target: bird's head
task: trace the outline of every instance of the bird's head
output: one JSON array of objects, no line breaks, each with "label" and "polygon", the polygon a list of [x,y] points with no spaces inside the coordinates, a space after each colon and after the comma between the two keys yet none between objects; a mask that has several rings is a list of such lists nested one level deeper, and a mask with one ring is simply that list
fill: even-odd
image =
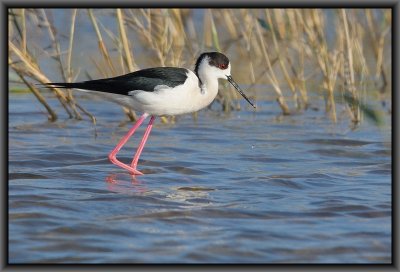
[{"label": "bird's head", "polygon": [[195,72],[201,81],[206,78],[213,77],[219,79],[219,78],[223,79],[228,80],[243,97],[246,101],[250,103],[255,109],[257,107],[251,102],[240,88],[238,84],[234,81],[231,75],[231,67],[229,59],[223,54],[218,52],[205,52],[207,53],[202,53],[199,57],[196,62],[195,68]]}]

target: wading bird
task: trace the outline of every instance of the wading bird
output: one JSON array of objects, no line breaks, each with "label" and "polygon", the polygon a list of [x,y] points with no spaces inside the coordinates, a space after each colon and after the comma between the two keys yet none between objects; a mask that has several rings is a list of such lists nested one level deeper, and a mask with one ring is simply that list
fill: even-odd
[{"label": "wading bird", "polygon": [[[121,140],[111,152],[108,157],[112,163],[127,170],[133,175],[143,175],[137,168],[138,161],[151,130],[156,116],[171,115],[177,115],[195,112],[208,106],[215,98],[218,92],[218,79],[222,78],[228,80],[244,98],[255,108],[255,105],[251,102],[233,79],[231,75],[231,67],[229,59],[223,54],[218,52],[207,52],[201,54],[196,61],[194,72],[188,69],[173,67],[160,67],[144,69],[120,76],[109,78],[94,80],[72,83],[52,83],[44,84],[49,87],[66,88],[72,88],[84,91],[91,91],[100,92],[109,99],[143,113],[143,114],[125,136]],[[124,164],[116,158],[117,154],[142,123],[149,116],[151,116],[150,120],[131,164],[131,165]]]}]

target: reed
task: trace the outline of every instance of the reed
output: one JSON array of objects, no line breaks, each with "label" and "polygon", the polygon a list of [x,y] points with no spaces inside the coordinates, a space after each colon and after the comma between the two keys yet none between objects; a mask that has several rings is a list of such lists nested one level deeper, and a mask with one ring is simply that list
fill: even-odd
[{"label": "reed", "polygon": [[[341,9],[341,13],[342,17],[345,37],[345,55],[346,75],[345,79],[346,81],[347,91],[350,93],[353,100],[358,100],[360,95],[356,92],[355,83],[354,68],[353,61],[353,43],[350,37],[349,28],[348,24],[346,11],[343,9]],[[356,104],[352,104],[350,112],[352,116],[352,122],[360,122],[360,111]]]},{"label": "reed", "polygon": [[[122,45],[124,53],[123,58],[125,63],[129,70],[129,72],[133,72],[137,67],[136,63],[134,61],[132,56],[132,52],[130,44],[128,40],[125,28],[125,22],[123,14],[121,10],[122,9],[117,9],[117,18],[119,30],[120,38]],[[137,118],[136,114],[132,110],[125,107],[123,107],[125,114],[132,120],[136,120]]]},{"label": "reed", "polygon": [[[110,56],[109,52],[105,44],[100,30],[97,21],[96,17],[91,9],[89,9],[88,14],[96,34],[98,42],[98,47],[104,61],[105,65],[99,64],[96,60],[92,58],[92,61],[95,65],[97,69],[104,77],[113,76],[118,76],[112,60]],[[120,33],[120,39],[115,38],[116,42],[118,45],[118,49],[122,48],[124,52],[123,54],[121,49],[120,51],[121,69],[125,74],[125,67],[128,67],[130,72],[134,70],[134,63],[131,57],[130,49],[127,40],[124,24],[124,20],[121,11],[117,12],[117,20],[119,25]],[[137,120],[137,116],[133,110],[126,107],[122,106],[122,109],[126,116],[132,121]],[[110,34],[111,36],[111,32],[106,29],[104,30]],[[105,67],[109,67],[109,70],[103,68]],[[124,44],[122,40],[126,42]]]},{"label": "reed", "polygon": [[[100,11],[89,9],[85,12],[75,9],[70,10],[69,30],[67,36],[67,51],[62,53],[61,45],[64,41],[49,16],[52,11],[41,9],[11,9],[9,13],[9,66],[27,86],[48,112],[51,120],[55,120],[57,115],[39,89],[34,87],[33,82],[45,83],[51,81],[38,64],[37,45],[33,39],[35,32],[45,36],[51,43],[50,47],[39,49],[55,63],[63,80],[74,81],[81,72],[73,69],[75,34],[79,27],[76,23],[88,19],[94,30],[92,40],[97,43],[98,53],[90,52],[90,58],[96,70],[83,71],[89,78],[114,76],[149,66],[174,66],[193,67],[195,57],[203,51],[216,50],[224,52],[234,61],[241,59],[242,69],[233,64],[233,73],[238,82],[250,85],[249,94],[253,99],[262,100],[265,94],[274,95],[283,115],[307,111],[310,104],[318,103],[314,97],[324,97],[325,111],[333,123],[338,121],[338,113],[344,111],[349,120],[356,124],[362,122],[364,115],[371,116],[367,98],[373,90],[368,85],[372,81],[379,89],[379,98],[382,102],[391,98],[388,89],[391,81],[390,52],[391,10],[357,9],[336,9],[327,11],[319,9],[209,9],[198,11],[203,13],[202,21],[195,21],[194,11],[186,9],[121,9]],[[52,91],[69,117],[80,119],[83,113],[95,121],[94,117],[78,104],[71,91],[53,88]],[[216,100],[224,111],[240,110],[237,93],[226,84],[221,84],[221,91]],[[130,109],[122,108],[130,120],[136,120],[136,114]],[[163,122],[174,122],[174,118],[164,118]],[[251,89],[262,84],[272,88],[261,88]],[[111,27],[116,27],[117,31],[112,31]],[[375,78],[370,78],[371,70]],[[368,58],[371,51],[373,58]],[[329,11],[330,19],[326,16]]]},{"label": "reed", "polygon": [[132,50],[129,42],[128,41],[127,34],[125,28],[125,24],[123,14],[121,10],[122,9],[117,9],[117,18],[120,36],[124,51],[124,60],[129,69],[129,72],[133,72],[137,66],[134,62],[132,55]]},{"label": "reed", "polygon": [[390,10],[385,10],[383,16],[382,22],[378,22],[373,13],[373,10],[367,9],[366,8],[365,13],[368,27],[369,39],[372,45],[373,51],[376,61],[376,68],[375,77],[377,78],[381,77],[382,79],[381,93],[384,93],[388,84],[388,75],[384,68],[384,55],[385,41],[387,37],[391,30],[391,15]]},{"label": "reed", "polygon": [[266,44],[264,41],[263,36],[261,32],[260,26],[256,23],[256,28],[257,32],[260,42],[263,54],[263,56],[267,64],[268,69],[267,76],[268,79],[271,83],[277,95],[277,101],[282,110],[283,114],[287,115],[291,114],[285,98],[279,85],[279,83],[275,73],[272,67],[272,66],[267,49]]},{"label": "reed", "polygon": [[[19,37],[20,38],[15,41],[21,45],[19,47],[10,40],[9,41],[9,52],[18,57],[17,61],[13,60],[9,57],[9,65],[19,76],[25,83],[28,77],[29,78],[41,83],[47,83],[51,82],[39,67],[35,57],[28,48],[28,42],[26,48],[23,41],[26,30],[26,24],[22,22],[22,27],[16,18],[14,16],[14,26],[18,29]],[[81,118],[81,117],[77,109],[80,109],[84,113],[95,123],[95,117],[81,106],[79,103],[77,103],[71,94],[67,95],[64,91],[57,88],[52,88],[52,90],[70,118]],[[54,34],[54,29],[48,19],[45,11],[40,9],[43,21],[43,25],[47,28],[50,39],[55,50],[53,57],[57,62],[64,79],[67,80],[65,66],[62,60],[60,46]],[[57,116],[55,112],[46,101],[45,97],[39,93],[38,89],[29,82],[28,87],[41,104],[45,107],[49,114],[49,120],[56,120]]]},{"label": "reed", "polygon": [[[75,22],[77,13],[77,9],[73,9],[72,12],[71,17],[71,21],[69,37],[69,47],[67,55],[66,71],[64,74],[67,82],[72,82],[74,76],[73,75],[71,64],[72,60],[73,45],[75,28]],[[79,120],[83,119],[82,118],[78,110],[77,111],[77,106],[73,97],[72,90],[67,90],[67,96],[69,101],[71,101],[71,107],[73,110],[75,114],[75,118]],[[59,62],[62,63],[60,57]]]},{"label": "reed", "polygon": [[25,75],[21,69],[16,68],[14,62],[13,64],[10,58],[9,61],[9,65],[13,68],[15,72],[23,82],[29,89],[39,102],[44,106],[48,113],[48,120],[51,121],[56,121],[57,119],[57,115],[56,113],[50,106],[47,102],[45,98],[37,88],[28,80],[27,80]]},{"label": "reed", "polygon": [[[98,47],[100,52],[102,56],[105,60],[108,65],[104,66],[109,68],[111,70],[111,74],[114,75],[116,74],[116,71],[109,55],[109,53],[103,40],[101,32],[100,32],[96,18],[92,10],[90,9],[89,8],[88,13],[94,29],[98,40]],[[105,78],[107,75],[104,69],[102,73]]]},{"label": "reed", "polygon": [[[290,75],[286,66],[286,60],[287,50],[283,50],[281,49],[281,45],[278,44],[277,36],[275,31],[271,31],[273,44],[277,55],[278,55],[278,62],[285,79],[292,93],[294,102],[297,106],[297,95],[294,83],[292,79],[292,76]],[[278,10],[274,10],[276,23],[278,31],[279,32],[281,37],[285,36],[285,28],[282,27],[283,23],[281,18],[282,14],[281,10],[277,9]],[[271,17],[270,10],[265,10],[266,16],[267,21],[269,25],[274,25]]]}]

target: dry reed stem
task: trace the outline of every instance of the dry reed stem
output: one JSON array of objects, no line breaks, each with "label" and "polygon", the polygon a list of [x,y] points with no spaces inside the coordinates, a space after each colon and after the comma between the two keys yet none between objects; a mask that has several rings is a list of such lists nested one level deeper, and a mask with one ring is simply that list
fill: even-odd
[{"label": "dry reed stem", "polygon": [[[117,19],[119,28],[120,36],[120,37],[124,51],[124,56],[125,64],[127,65],[129,72],[133,72],[137,66],[134,62],[131,54],[131,50],[129,44],[125,28],[125,23],[123,14],[121,10],[122,9],[117,9]],[[124,107],[123,106],[123,110],[127,116],[128,116],[131,121],[137,120],[137,117],[134,111],[133,112],[130,108]]]},{"label": "dry reed stem", "polygon": [[[69,46],[67,58],[67,72],[66,70],[67,76],[67,82],[71,82],[73,77],[71,65],[72,57],[73,45],[75,26],[75,22],[77,13],[77,9],[73,9],[72,11],[71,18],[71,22],[69,40]],[[75,101],[72,94],[72,90],[68,89],[67,92],[67,96],[69,100],[71,103],[71,107],[73,110],[76,116],[75,117],[76,119],[81,120],[82,118],[81,114],[79,112],[76,107]]]},{"label": "dry reed stem", "polygon": [[[10,40],[9,43],[9,47],[11,51],[15,53],[23,63],[25,67],[31,75],[35,77],[39,82],[44,83],[50,83],[51,81],[43,74],[40,71],[36,64],[31,61],[28,55],[23,54]],[[65,102],[67,101],[65,94],[61,91],[59,89],[55,88],[54,90],[57,96],[58,97]]]},{"label": "dry reed stem", "polygon": [[[275,50],[278,56],[278,60],[285,79],[288,84],[290,89],[294,96],[296,93],[295,86],[286,68],[284,61],[284,54],[288,52],[281,52],[281,50],[282,46],[279,46],[278,43],[276,35],[274,30],[271,31],[273,43],[275,48]],[[265,11],[268,24],[269,24],[272,28],[273,24],[270,13],[268,9],[265,10]],[[280,30],[282,33],[281,35],[285,35],[284,34],[283,30]],[[276,24],[279,26],[279,23]]]},{"label": "dry reed stem", "polygon": [[[383,56],[385,36],[389,33],[391,28],[390,24],[382,31],[378,31],[374,26],[378,25],[375,20],[373,15],[370,9],[367,9],[365,13],[366,13],[368,31],[372,45],[375,58],[376,58],[376,77],[382,76],[383,84],[381,92],[383,92],[388,83],[386,73],[383,66]],[[390,17],[390,10],[389,15]]]},{"label": "dry reed stem", "polygon": [[173,9],[169,12],[168,21],[168,30],[170,42],[172,48],[169,51],[169,65],[174,66],[180,66],[182,62],[182,55],[186,44],[189,44],[187,36],[185,32],[183,19],[187,15],[186,10]]},{"label": "dry reed stem", "polygon": [[60,44],[57,42],[54,31],[54,26],[49,22],[48,17],[44,9],[41,9],[43,18],[45,22],[45,25],[47,28],[51,42],[52,42],[52,46],[54,49],[54,58],[57,62],[62,76],[63,77],[63,81],[67,82],[67,77],[65,71],[61,58],[61,53]]},{"label": "dry reed stem", "polygon": [[[295,72],[297,80],[296,79],[297,86],[300,92],[300,96],[303,101],[304,108],[307,108],[309,104],[308,100],[308,96],[306,86],[306,81],[304,73],[305,65],[306,46],[303,41],[304,30],[304,26],[302,22],[298,21],[297,20],[296,14],[294,10],[290,10],[290,12],[288,11],[289,22],[291,22],[292,32],[294,35],[296,49],[298,52],[298,56],[299,68],[297,69],[292,68]],[[290,56],[288,56],[288,60],[290,60]]]},{"label": "dry reed stem", "polygon": [[[108,36],[113,42],[119,54],[118,55],[118,61],[120,66],[120,70],[122,74],[123,74],[127,73],[126,68],[124,62],[123,50],[122,45],[120,38],[115,35],[115,34],[100,23],[100,25],[105,32]],[[111,64],[112,62],[108,55],[107,50],[103,42],[99,43],[99,44],[100,51],[104,50],[105,54],[101,53],[103,56],[103,58],[107,58],[107,62],[108,60]],[[112,75],[117,75],[116,71],[112,72]]]},{"label": "dry reed stem", "polygon": [[98,47],[103,57],[106,61],[110,70],[114,76],[116,73],[115,69],[110,57],[107,49],[103,41],[103,39],[100,31],[98,26],[96,18],[91,9],[88,9],[88,13],[96,34],[98,41]]},{"label": "dry reed stem", "polygon": [[[54,58],[57,62],[62,76],[64,81],[66,82],[68,80],[68,76],[66,75],[66,71],[63,64],[61,57],[61,52],[60,45],[55,36],[55,32],[54,31],[55,27],[51,24],[46,13],[44,9],[41,9],[41,13],[45,22],[45,25],[47,28],[51,42],[52,42],[52,46],[54,49]],[[63,103],[63,105],[69,116],[71,119],[75,114],[75,117],[79,119],[80,115],[76,108],[73,104],[73,97],[70,96],[72,95],[68,95],[64,97],[66,101],[65,107]],[[67,104],[70,104],[73,114],[71,113],[67,107]],[[36,70],[41,73],[39,68]]]},{"label": "dry reed stem", "polygon": [[[352,97],[355,101],[359,101],[359,96],[356,91],[355,86],[354,68],[353,63],[353,51],[352,44],[353,44],[350,37],[349,28],[347,20],[347,17],[345,9],[341,9],[341,13],[344,27],[345,38],[346,48],[346,57],[348,63],[348,67],[349,77],[346,77],[349,81],[347,85],[348,86],[348,90],[352,96]],[[353,105],[353,107],[351,107],[353,111],[353,122],[359,122],[360,120],[360,110],[359,106]]]},{"label": "dry reed stem", "polygon": [[39,102],[44,106],[48,113],[48,120],[51,121],[56,121],[57,119],[57,115],[55,111],[49,105],[44,97],[36,87],[27,80],[26,79],[23,72],[19,69],[17,68],[15,64],[14,65],[9,57],[9,64],[11,67],[13,69],[23,82],[30,90]]},{"label": "dry reed stem", "polygon": [[311,10],[311,16],[307,16],[306,11],[302,13],[296,11],[298,18],[304,27],[304,30],[307,36],[310,46],[315,53],[315,57],[323,76],[323,88],[327,90],[328,97],[326,99],[326,112],[331,114],[331,118],[334,123],[337,123],[336,104],[335,106],[334,92],[337,75],[340,68],[340,60],[338,57],[338,52],[334,51],[332,53],[328,52],[328,48],[326,38],[323,31],[324,21],[321,14],[317,11]]},{"label": "dry reed stem", "polygon": [[[284,20],[286,17],[286,11],[285,13],[283,9],[275,9],[277,8],[273,9],[274,17],[276,23],[275,25],[281,40],[285,39],[287,35],[286,32],[285,20]],[[266,11],[269,15],[269,11],[267,8]],[[270,25],[272,26],[272,20]]]},{"label": "dry reed stem", "polygon": [[[130,14],[130,17],[125,17],[126,22],[127,22],[129,27],[136,31],[140,40],[145,48],[151,48],[156,54],[158,59],[157,65],[165,66],[165,59],[161,50],[162,50],[160,43],[163,40],[160,37],[161,27],[165,24],[161,23],[157,23],[161,20],[160,10],[155,10],[149,9],[147,10],[141,9],[136,12],[129,10]],[[145,20],[145,24],[147,24],[147,27],[138,19],[141,18]],[[137,16],[138,12],[141,16]]]},{"label": "dry reed stem", "polygon": [[103,65],[92,56],[89,56],[89,57],[91,61],[95,66],[97,71],[103,76],[101,77],[108,77],[108,75],[107,71],[104,66],[105,65]]},{"label": "dry reed stem", "polygon": [[[211,11],[209,11],[210,16],[208,17],[210,18],[212,38],[213,44],[217,51],[221,52],[221,48],[218,36],[218,33],[215,24],[213,16]],[[204,30],[207,31],[209,30]]]},{"label": "dry reed stem", "polygon": [[[187,17],[190,11],[178,9],[136,9],[122,10],[118,9],[115,15],[119,29],[118,37],[103,27],[114,43],[119,52],[117,61],[125,74],[125,66],[129,72],[134,70],[133,54],[127,38],[131,28],[137,36],[140,46],[155,53],[157,57],[156,64],[178,66],[184,63],[184,56],[198,55],[200,49],[216,48],[218,50],[236,49],[241,56],[248,59],[248,77],[254,85],[264,76],[272,84],[282,111],[286,114],[290,113],[273,67],[268,51],[275,50],[282,75],[293,95],[294,101],[298,101],[298,105],[308,105],[308,93],[305,84],[321,75],[324,91],[326,90],[326,109],[331,115],[333,121],[337,121],[335,104],[338,76],[341,76],[354,97],[365,99],[365,95],[354,88],[366,82],[362,79],[367,78],[370,63],[367,62],[364,36],[370,37],[375,59],[375,74],[381,77],[385,88],[388,79],[384,68],[386,55],[384,49],[390,29],[387,18],[390,20],[390,11],[383,11],[384,21],[378,21],[374,11],[367,9],[362,13],[356,10],[337,10],[333,12],[337,30],[335,39],[336,43],[332,44],[325,30],[325,18],[326,13],[319,9],[285,9],[276,9],[264,11],[256,10],[204,10],[204,33],[202,37],[195,33],[196,28],[188,26],[193,21],[191,16]],[[27,39],[26,22],[33,10],[21,10],[12,16],[15,27],[14,35],[25,59],[31,66],[24,67],[25,63],[21,58],[21,65],[13,65],[24,75],[26,80],[30,77],[39,81],[42,76],[26,74],[32,70],[41,73],[29,52],[29,45]],[[58,63],[61,73],[71,81],[73,76],[71,65],[72,45],[73,34],[72,30],[75,26],[71,24],[69,51],[63,67],[60,49],[50,23],[44,10],[40,10],[43,15],[44,25],[53,44],[54,58]],[[88,10],[97,36],[99,49],[107,65],[94,61],[100,72],[106,76],[110,72],[116,74],[114,66],[99,30],[101,22],[97,22],[92,10]],[[234,108],[228,104],[236,94],[231,88],[217,97],[226,111]],[[263,12],[270,27],[274,24],[275,30],[264,37],[257,19]],[[351,119],[359,121],[362,117],[359,110],[349,109]],[[260,64],[260,59],[264,59],[265,72],[255,74],[256,64]],[[366,18],[365,23],[357,19],[364,14]],[[348,71],[340,70],[347,65]],[[9,50],[19,56],[13,49]],[[63,99],[57,96],[62,104]]]},{"label": "dry reed stem", "polygon": [[202,44],[203,44],[202,48],[211,48],[212,46],[212,35],[211,31],[206,31],[210,29],[211,29],[211,21],[210,16],[211,11],[208,9],[204,12],[203,25],[203,30],[204,28],[203,35],[203,39]]},{"label": "dry reed stem", "polygon": [[258,24],[257,20],[255,15],[250,13],[245,10],[240,10],[240,12],[241,20],[235,20],[235,23],[237,27],[241,30],[241,36],[244,38],[246,46],[246,50],[250,51],[251,47],[252,55],[257,56],[262,56],[263,53],[258,41],[257,42],[257,37],[253,38],[253,36],[257,36],[257,34],[254,34],[255,30],[254,29],[254,25]]},{"label": "dry reed stem", "polygon": [[[15,27],[18,34],[20,38],[23,36],[23,35],[20,25],[17,20],[18,14],[14,13],[12,9],[12,12],[9,12],[10,15],[12,19],[13,25]],[[10,25],[11,27],[11,24]],[[13,28],[12,29],[13,31]]]},{"label": "dry reed stem", "polygon": [[22,51],[25,55],[27,52],[27,37],[26,24],[25,9],[21,9],[22,28],[22,43],[21,48],[22,46]]},{"label": "dry reed stem", "polygon": [[147,13],[142,9],[140,9],[140,11],[144,19],[145,19],[149,26],[150,27],[146,28],[145,27],[139,19],[139,17],[135,15],[133,11],[132,10],[128,10],[130,14],[130,17],[125,17],[125,19],[129,26],[131,27],[138,32],[139,36],[139,38],[145,40],[143,41],[152,47],[153,47],[151,33],[150,15]]},{"label": "dry reed stem", "polygon": [[164,48],[165,44],[164,33],[165,25],[162,14],[162,10],[158,10],[151,10],[150,13],[150,20],[152,43],[153,48],[155,49],[161,66],[165,66],[165,54],[164,56],[165,51]]},{"label": "dry reed stem", "polygon": [[[117,74],[114,66],[104,42],[95,16],[92,10],[90,9],[89,8],[88,13],[90,18],[93,26],[95,30],[98,41],[98,46],[101,53],[104,59],[108,65],[105,67],[109,67],[113,76]],[[122,108],[124,112],[131,121],[133,121],[137,120],[136,114],[130,109],[126,107],[122,106]],[[108,77],[108,73],[106,69],[104,69],[102,65],[99,65],[95,59],[91,58],[97,69],[103,76],[104,77]],[[125,68],[123,64],[121,68],[124,73],[125,73]],[[123,58],[124,64],[126,59],[121,55],[122,60]],[[128,65],[128,69],[133,68]],[[132,62],[128,62],[131,63],[132,65]]]},{"label": "dry reed stem", "polygon": [[13,17],[15,18],[16,17],[11,14],[12,12],[12,11],[11,9],[8,13],[8,36],[9,38],[14,36],[14,32],[13,21],[14,20]]},{"label": "dry reed stem", "polygon": [[225,24],[227,28],[229,35],[233,40],[237,40],[239,36],[238,33],[238,32],[233,20],[233,15],[231,10],[221,10],[222,16],[224,19]]},{"label": "dry reed stem", "polygon": [[126,32],[125,27],[124,17],[122,12],[121,9],[117,9],[117,15],[118,25],[120,33],[120,36],[125,54],[124,56],[125,58],[126,65],[127,65],[130,72],[133,72],[137,66],[134,62],[131,53],[131,48],[130,48]]},{"label": "dry reed stem", "polygon": [[[69,75],[67,75],[68,71],[68,70],[64,69],[64,66],[61,57],[61,51],[59,42],[56,40],[54,30],[55,28],[50,23],[44,10],[43,8],[42,10],[42,14],[46,23],[52,42],[53,46],[55,47],[55,51],[56,53],[54,57],[57,61],[59,65],[60,70],[61,70],[64,81],[69,81]],[[74,114],[76,119],[82,119],[82,118],[76,106],[78,105],[72,95],[71,91],[67,91],[66,101],[70,106]],[[72,21],[71,30],[73,31],[75,23],[76,12],[74,13],[72,17]],[[71,118],[72,116],[68,109],[67,113],[68,112],[70,116]],[[89,114],[93,121],[93,116]],[[72,47],[71,46],[70,51],[72,51]],[[73,35],[70,37],[73,38]],[[81,108],[83,107],[78,106]]]},{"label": "dry reed stem", "polygon": [[345,9],[341,9],[341,13],[344,27],[345,38],[346,46],[347,51],[346,52],[349,65],[350,79],[351,88],[354,88],[355,79],[354,76],[353,55],[352,50],[353,52],[352,45],[353,44],[350,38],[349,29],[348,25],[346,12]]},{"label": "dry reed stem", "polygon": [[287,53],[287,60],[290,65],[294,75],[295,75],[296,79],[294,83],[297,87],[299,91],[301,100],[298,104],[307,109],[309,104],[308,100],[308,96],[306,86],[306,81],[304,73],[305,67],[305,63],[306,47],[303,41],[304,27],[302,21],[298,20],[296,14],[295,10],[289,8],[286,13],[287,15],[290,29],[290,33],[292,37],[292,44],[294,48],[295,52],[298,52],[298,67],[296,68],[292,62],[291,56]]},{"label": "dry reed stem", "polygon": [[[243,50],[243,54],[244,54],[247,60],[249,60],[249,69],[251,82],[255,84],[256,80],[254,69],[254,58],[252,57],[254,48],[252,48],[253,43],[252,42],[252,38],[254,31],[254,26],[253,28],[254,23],[258,23],[254,20],[250,20],[251,24],[246,24],[246,29],[245,31],[242,24],[237,24],[237,20],[234,20],[235,17],[232,10],[222,10],[223,17],[228,28],[233,40],[237,40],[240,37],[243,41],[245,45]],[[240,32],[239,35],[237,28]]]},{"label": "dry reed stem", "polygon": [[278,96],[277,100],[282,110],[283,114],[288,115],[290,114],[290,111],[288,107],[279,85],[278,81],[272,68],[272,67],[267,51],[263,36],[261,32],[259,24],[255,24],[257,32],[260,42],[264,58],[266,61],[268,68],[267,76],[269,81],[270,81],[274,88],[274,89]]},{"label": "dry reed stem", "polygon": [[[10,64],[13,69],[17,72],[20,72],[28,75],[32,78],[43,84],[48,83],[52,83],[40,70],[34,62],[32,62],[28,54],[24,54],[9,40],[9,49],[21,60],[24,65],[22,69],[16,66],[17,65]],[[57,88],[50,88],[56,95],[56,96],[66,111],[70,118],[72,118],[72,114],[68,108],[68,104],[72,101],[64,94],[64,92]],[[78,103],[74,101],[75,105],[79,108],[93,120],[94,116],[89,113],[82,108]]]},{"label": "dry reed stem", "polygon": [[71,16],[71,20],[69,45],[67,60],[67,70],[68,82],[71,82],[73,75],[71,66],[72,58],[73,44],[75,28],[75,22],[77,13],[77,9],[73,9]]}]

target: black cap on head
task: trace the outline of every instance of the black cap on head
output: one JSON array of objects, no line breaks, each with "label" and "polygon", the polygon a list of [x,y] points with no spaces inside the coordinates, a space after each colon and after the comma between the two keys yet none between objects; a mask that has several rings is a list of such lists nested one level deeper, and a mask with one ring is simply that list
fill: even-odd
[{"label": "black cap on head", "polygon": [[204,52],[206,53],[202,53],[198,58],[195,65],[195,71],[196,75],[198,75],[198,71],[201,61],[206,57],[210,58],[209,59],[209,64],[212,66],[214,66],[220,69],[225,69],[227,68],[229,64],[229,60],[224,54],[217,52]]},{"label": "black cap on head", "polygon": [[[200,78],[198,74],[198,70],[201,62],[202,62],[205,57],[208,57],[209,65],[212,66],[216,67],[219,69],[224,70],[228,68],[229,64],[229,60],[224,54],[217,52],[205,52],[207,53],[202,53],[196,61],[195,70],[196,75],[199,77],[199,85],[200,87],[202,83]],[[245,100],[255,108],[257,107],[249,100],[249,99],[241,89],[238,84],[234,81],[231,75],[226,75],[226,78],[242,96]]]}]

